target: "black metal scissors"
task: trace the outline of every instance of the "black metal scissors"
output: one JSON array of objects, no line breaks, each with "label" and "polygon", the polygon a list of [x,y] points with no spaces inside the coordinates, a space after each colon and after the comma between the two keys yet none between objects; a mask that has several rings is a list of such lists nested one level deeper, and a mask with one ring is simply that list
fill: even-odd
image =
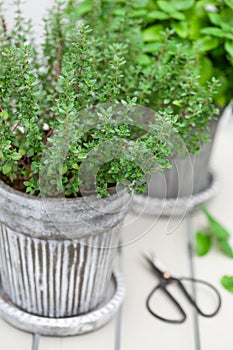
[{"label": "black metal scissors", "polygon": [[[218,312],[221,306],[221,297],[217,289],[212,285],[204,281],[186,277],[177,278],[172,276],[168,273],[161,270],[156,263],[156,261],[149,258],[145,256],[146,259],[149,263],[153,270],[159,278],[159,282],[149,295],[146,300],[146,306],[149,312],[155,317],[162,321],[170,323],[178,324],[182,323],[186,320],[187,316],[181,305],[179,303],[168,290],[167,286],[171,284],[176,284],[182,292],[186,298],[196,310],[199,314],[205,317],[211,317],[215,316]],[[182,281],[189,281],[193,283],[199,283],[206,286],[214,292],[217,298],[217,306],[214,311],[210,313],[206,313],[200,309],[191,293],[186,289]],[[173,319],[165,318],[156,313],[153,309],[151,305],[151,300],[156,291],[161,290],[168,297],[182,317],[179,319]]]}]

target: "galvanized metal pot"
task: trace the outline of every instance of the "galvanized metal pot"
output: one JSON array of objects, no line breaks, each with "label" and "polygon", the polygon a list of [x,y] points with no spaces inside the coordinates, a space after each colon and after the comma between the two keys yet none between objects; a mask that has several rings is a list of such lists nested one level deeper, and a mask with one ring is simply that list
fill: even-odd
[{"label": "galvanized metal pot", "polygon": [[172,168],[165,170],[163,174],[157,172],[151,175],[151,179],[148,185],[148,196],[154,198],[164,198],[169,199],[183,197],[187,197],[201,192],[207,189],[211,181],[209,169],[209,163],[215,135],[217,129],[218,121],[214,119],[210,124],[210,136],[212,141],[204,144],[197,155],[191,155],[190,157],[183,159],[179,158],[173,159],[171,161]]},{"label": "galvanized metal pot", "polygon": [[126,192],[121,191],[103,199],[97,199],[95,195],[87,198],[69,199],[42,199],[19,192],[0,182],[0,270],[3,293],[16,305],[29,313],[41,316],[56,318],[69,317],[84,314],[96,308],[103,300],[109,285],[113,270],[115,256],[120,234],[120,227],[127,211],[129,196]]}]

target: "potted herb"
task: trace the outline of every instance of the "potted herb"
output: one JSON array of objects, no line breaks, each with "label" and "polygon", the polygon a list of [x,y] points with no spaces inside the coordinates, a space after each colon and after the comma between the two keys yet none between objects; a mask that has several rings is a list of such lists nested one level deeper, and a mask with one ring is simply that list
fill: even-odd
[{"label": "potted herb", "polygon": [[[44,20],[45,28],[44,40],[39,50],[31,37],[31,25],[24,20],[18,0],[14,28],[9,30],[3,13],[0,14],[0,140],[0,218],[1,226],[0,245],[1,283],[4,295],[19,308],[33,315],[54,318],[70,317],[87,313],[96,308],[103,302],[112,276],[115,256],[119,241],[120,227],[127,210],[129,197],[128,192],[124,190],[116,191],[116,183],[123,182],[128,190],[144,191],[145,178],[157,163],[159,168],[169,166],[168,157],[170,151],[169,140],[175,116],[167,109],[156,112],[141,108],[135,113],[136,97],[144,104],[147,75],[139,66],[126,59],[131,51],[133,38],[122,44],[115,41],[116,35],[114,31],[107,33],[96,31],[70,20],[66,15],[72,5],[57,1]],[[126,26],[131,30],[130,21]],[[24,327],[18,322],[17,327]]]},{"label": "potted herb", "polygon": [[120,16],[125,13],[127,3],[130,3],[131,8],[131,12],[130,16],[137,19],[141,29],[142,37],[144,43],[143,48],[143,55],[141,58],[143,62],[149,64],[153,62],[153,55],[157,56],[158,47],[163,40],[163,34],[167,29],[172,30],[176,41],[186,47],[186,52],[198,52],[198,58],[196,68],[199,74],[199,80],[202,85],[214,77],[220,81],[221,85],[214,99],[217,106],[223,108],[229,103],[232,98],[233,84],[232,86],[233,76],[233,6],[232,1],[228,0],[211,1],[205,0],[168,1],[152,0],[139,1],[135,0],[129,2],[125,1],[120,2],[116,1],[86,0],[82,0],[78,6],[79,8],[76,14],[85,15],[101,6],[101,10],[97,14],[102,21],[108,20],[109,16],[113,17]]},{"label": "potted herb", "polygon": [[[209,161],[214,135],[216,131],[219,112],[215,105],[217,101],[220,105],[218,96],[220,84],[211,74],[207,75],[211,83],[204,82],[200,66],[206,71],[200,58],[200,53],[196,54],[188,41],[179,41],[173,32],[165,30],[166,24],[158,26],[158,31],[149,28],[143,29],[147,22],[142,21],[146,16],[150,17],[150,12],[153,2],[146,2],[128,1],[119,3],[115,2],[96,0],[84,0],[75,5],[72,17],[77,19],[81,12],[84,20],[98,27],[108,28],[114,26],[120,42],[129,40],[129,33],[123,25],[119,27],[119,17],[124,18],[138,24],[138,29],[136,42],[141,54],[135,56],[135,60],[144,67],[143,71],[148,76],[147,87],[144,92],[146,96],[146,105],[156,110],[169,107],[177,118],[174,125],[186,147],[186,156],[178,148],[172,152],[171,157],[172,168],[165,171],[165,183],[163,176],[157,172],[153,174],[149,186],[149,196],[157,198],[168,198],[187,197],[193,194],[198,195],[213,185],[213,180],[209,173]],[[135,86],[139,85],[135,78]],[[148,4],[148,10],[146,13],[146,4]],[[173,18],[172,11],[169,15]],[[203,84],[199,83],[201,78]]]}]

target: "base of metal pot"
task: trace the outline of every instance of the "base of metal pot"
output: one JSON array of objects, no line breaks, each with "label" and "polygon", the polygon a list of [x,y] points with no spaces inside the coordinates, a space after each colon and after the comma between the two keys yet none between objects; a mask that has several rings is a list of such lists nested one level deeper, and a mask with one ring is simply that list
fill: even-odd
[{"label": "base of metal pot", "polygon": [[218,191],[218,180],[216,174],[210,171],[209,176],[209,185],[206,189],[199,193],[186,197],[182,197],[167,199],[161,199],[144,195],[135,195],[131,206],[131,210],[135,213],[139,215],[160,216],[172,216],[170,215],[178,216],[182,216],[189,212],[196,210],[197,206],[208,201],[216,195]]},{"label": "base of metal pot", "polygon": [[46,336],[66,336],[79,335],[96,330],[104,325],[113,318],[113,317],[122,303],[124,297],[125,291],[124,283],[121,275],[118,271],[114,271],[112,278],[110,287],[104,302],[95,310],[86,314],[79,316],[64,318],[49,318],[32,315],[20,309],[4,296],[0,295],[0,317],[13,326],[21,330]]}]

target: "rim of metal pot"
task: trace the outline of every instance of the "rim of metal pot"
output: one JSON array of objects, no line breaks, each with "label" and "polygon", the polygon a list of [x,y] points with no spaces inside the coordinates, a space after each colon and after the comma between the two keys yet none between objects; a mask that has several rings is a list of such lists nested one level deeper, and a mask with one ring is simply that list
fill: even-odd
[{"label": "rim of metal pot", "polygon": [[199,205],[208,201],[214,197],[218,193],[219,187],[219,179],[214,171],[209,172],[210,179],[210,183],[208,187],[204,190],[200,192],[189,197],[183,197],[167,199],[152,198],[147,196],[139,195],[134,196],[132,204],[130,208],[132,212],[139,215],[155,216],[172,216],[170,215],[180,216],[192,211],[196,209]]}]

